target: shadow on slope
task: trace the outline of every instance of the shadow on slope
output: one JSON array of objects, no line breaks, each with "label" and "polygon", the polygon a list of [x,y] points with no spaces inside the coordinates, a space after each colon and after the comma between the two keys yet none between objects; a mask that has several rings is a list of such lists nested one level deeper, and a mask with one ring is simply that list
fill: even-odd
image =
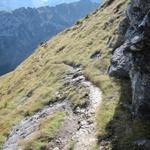
[{"label": "shadow on slope", "polygon": [[[150,127],[150,122],[149,122],[145,120],[136,119],[132,117],[132,108],[131,106],[132,102],[131,85],[129,81],[125,80],[126,81],[117,81],[117,85],[119,85],[119,89],[120,95],[118,102],[109,102],[109,105],[106,99],[108,95],[104,97],[104,103],[102,107],[104,107],[105,111],[106,115],[109,112],[113,113],[112,119],[106,123],[104,130],[102,135],[100,131],[99,139],[100,145],[101,145],[107,149],[111,148],[113,150],[144,150],[143,145],[137,146],[136,143],[141,140],[148,139],[150,138],[150,132],[149,125]],[[110,100],[113,101],[115,100]]]}]

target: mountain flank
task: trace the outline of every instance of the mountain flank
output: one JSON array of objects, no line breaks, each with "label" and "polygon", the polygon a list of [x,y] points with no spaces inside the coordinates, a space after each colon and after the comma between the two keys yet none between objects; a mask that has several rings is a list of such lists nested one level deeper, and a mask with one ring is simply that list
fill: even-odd
[{"label": "mountain flank", "polygon": [[[107,0],[98,10],[79,21],[72,27],[57,35],[47,42],[38,47],[32,55],[20,65],[18,66],[16,70],[0,78],[0,141],[1,149],[6,150],[13,150],[12,146],[25,150],[80,150],[149,150],[150,128],[149,130],[150,123],[148,119],[142,115],[138,116],[139,109],[132,109],[136,108],[133,102],[133,97],[134,85],[129,77],[124,76],[120,79],[116,78],[110,78],[108,74],[111,70],[115,63],[110,63],[110,57],[115,54],[116,48],[120,47],[125,41],[124,34],[130,26],[126,20],[126,12],[128,5],[135,10],[139,10],[135,5],[136,0],[132,0],[130,4],[127,0]],[[144,10],[147,5],[141,1],[137,1],[142,3],[140,10]],[[90,141],[86,142],[87,136]],[[120,58],[118,54],[115,58]],[[131,27],[132,31],[136,28]],[[143,16],[148,11],[145,11]],[[35,125],[34,130],[32,125]],[[135,87],[142,87],[140,85]]]},{"label": "mountain flank", "polygon": [[69,4],[61,4],[54,7],[48,7],[48,6],[37,8],[20,8],[10,12],[2,11],[0,13],[0,61],[1,59],[0,66],[0,75],[2,75],[11,71],[15,69],[17,65],[18,65],[31,54],[33,53],[34,49],[38,47],[41,43],[45,42],[53,36],[74,24],[78,20],[84,17],[89,13],[95,10],[99,5],[99,4],[92,2],[89,0],[80,0],[80,1]]}]

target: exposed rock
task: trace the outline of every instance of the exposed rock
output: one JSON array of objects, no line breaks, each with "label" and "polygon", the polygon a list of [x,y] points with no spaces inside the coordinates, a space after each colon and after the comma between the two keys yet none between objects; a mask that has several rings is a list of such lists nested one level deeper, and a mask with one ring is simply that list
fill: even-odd
[{"label": "exposed rock", "polygon": [[38,130],[40,125],[40,122],[48,116],[53,114],[55,112],[59,110],[63,110],[63,105],[64,107],[66,102],[65,101],[60,103],[59,102],[55,104],[52,106],[48,106],[44,108],[40,111],[34,115],[30,117],[27,117],[24,119],[12,129],[8,138],[3,147],[3,150],[19,150],[23,149],[19,146],[19,141],[22,139],[30,139],[30,136]]},{"label": "exposed rock", "polygon": [[126,16],[129,21],[129,25],[125,26],[127,27],[127,31],[124,35],[124,44],[123,44],[118,48],[113,53],[111,66],[109,70],[109,74],[112,76],[123,77],[130,77],[131,83],[132,83],[133,97],[133,109],[135,117],[150,118],[150,96],[149,92],[150,86],[150,52],[149,54],[150,44],[150,13],[149,8],[150,10],[150,1],[148,0],[142,1],[144,0],[131,0],[131,1],[126,12]]},{"label": "exposed rock", "polygon": [[106,0],[101,7],[101,8],[105,8],[109,6],[110,4],[111,6],[111,3],[115,0]]},{"label": "exposed rock", "polygon": [[[68,150],[68,144],[71,139],[76,142],[74,146],[74,150],[91,150],[92,145],[97,143],[96,130],[96,123],[95,119],[96,109],[101,103],[102,98],[102,94],[100,89],[92,84],[91,82],[86,80],[80,67],[74,67],[70,66],[70,71],[67,75],[66,73],[65,82],[68,82],[74,86],[78,85],[82,86],[86,88],[88,92],[88,96],[86,100],[87,100],[88,104],[86,107],[82,108],[79,107],[74,111],[71,106],[69,101],[66,99],[51,104],[45,107],[34,115],[30,117],[27,117],[24,119],[19,123],[11,130],[10,134],[3,147],[3,150],[22,150],[22,148],[19,144],[19,140],[22,139],[26,140],[31,138],[32,140],[32,134],[39,130],[40,122],[48,116],[58,111],[65,111],[68,116],[64,123],[63,127],[59,130],[57,136],[48,143],[48,149],[51,150]],[[59,91],[55,94],[59,96]]]},{"label": "exposed rock", "polygon": [[57,147],[52,150],[61,150]]},{"label": "exposed rock", "polygon": [[146,139],[140,139],[142,140],[138,140],[134,143],[137,149],[144,150],[149,150],[150,148],[150,140]]},{"label": "exposed rock", "polygon": [[128,78],[129,76],[129,71],[131,68],[131,54],[126,52],[127,49],[128,51],[128,47],[129,48],[127,43],[124,44],[115,50],[113,55],[111,59],[112,59],[111,66],[109,70],[110,77],[111,76],[116,76],[120,78]]},{"label": "exposed rock", "polygon": [[[82,85],[86,87],[89,91],[88,97],[89,101],[88,103],[90,103],[84,108],[80,108],[78,107],[75,111],[80,118],[78,121],[79,129],[73,134],[72,139],[77,142],[76,143],[74,146],[74,150],[91,150],[91,146],[97,143],[96,132],[96,123],[95,119],[96,109],[101,103],[101,98],[102,93],[101,93],[100,89],[93,85],[91,82],[87,81],[82,73],[82,67],[74,67],[70,66],[71,68],[71,72],[75,73],[73,74],[79,74],[77,73],[81,74],[75,78],[72,77],[74,76],[70,74],[70,82],[78,82]],[[90,119],[90,124],[89,122]]]},{"label": "exposed rock", "polygon": [[89,58],[94,59],[100,59],[102,54],[100,50],[99,50],[95,52],[91,55],[91,57]]}]

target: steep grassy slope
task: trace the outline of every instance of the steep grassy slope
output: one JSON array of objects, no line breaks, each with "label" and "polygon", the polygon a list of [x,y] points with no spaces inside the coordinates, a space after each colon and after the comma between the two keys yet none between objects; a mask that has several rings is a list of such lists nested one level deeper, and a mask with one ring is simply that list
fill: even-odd
[{"label": "steep grassy slope", "polygon": [[[5,76],[0,78],[0,142],[3,143],[13,125],[20,121],[23,117],[32,115],[46,105],[52,102],[66,98],[66,97],[70,99],[73,108],[84,105],[85,92],[83,88],[77,89],[74,88],[65,84],[65,77],[70,66],[81,65],[84,67],[84,73],[86,78],[102,89],[103,93],[103,103],[97,112],[97,135],[99,139],[99,144],[103,145],[106,149],[118,149],[120,150],[133,149],[133,141],[137,140],[146,136],[149,136],[146,123],[142,123],[138,120],[133,121],[130,114],[128,106],[131,102],[130,87],[130,83],[121,81],[117,81],[108,77],[107,72],[109,65],[112,48],[108,48],[108,44],[114,45],[118,37],[118,27],[123,18],[124,11],[127,3],[126,0],[113,0],[108,2],[100,9],[84,19],[77,22],[75,26],[59,34],[44,45],[38,48],[34,54],[24,62],[13,72]],[[64,119],[64,114],[55,114],[52,120],[56,124]],[[41,141],[39,142],[40,137],[36,138],[34,136],[34,142],[29,143],[28,147],[32,145],[33,149],[39,149],[33,145],[41,145]],[[51,120],[43,122],[45,130],[51,126]],[[49,132],[51,138],[55,136],[55,132],[51,130]],[[97,52],[100,57],[96,57]],[[61,119],[57,119],[59,115]],[[95,149],[99,146],[95,145]],[[47,143],[47,140],[43,141]]]},{"label": "steep grassy slope", "polygon": [[83,0],[69,4],[64,4],[58,5],[54,7],[50,7],[46,6],[47,7],[33,8],[23,8],[17,9],[11,12],[0,11],[0,48],[1,52],[0,57],[1,62],[0,63],[0,75],[3,75],[13,70],[24,60],[33,53],[35,48],[41,43],[54,36],[58,33],[69,27],[71,27],[75,22],[94,10],[98,7],[98,4],[92,2],[88,0]]}]

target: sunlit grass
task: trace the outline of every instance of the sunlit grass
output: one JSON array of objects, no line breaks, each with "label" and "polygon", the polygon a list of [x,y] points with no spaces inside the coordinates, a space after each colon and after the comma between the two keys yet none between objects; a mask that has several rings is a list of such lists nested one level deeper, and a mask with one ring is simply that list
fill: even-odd
[{"label": "sunlit grass", "polygon": [[30,136],[30,139],[26,140],[20,140],[19,145],[21,145],[22,146],[24,150],[30,150],[28,149],[35,150],[41,150],[42,148],[46,148],[47,145],[50,139],[54,138],[56,134],[59,129],[63,124],[65,120],[66,114],[63,112],[57,112],[53,114],[54,115],[49,116],[41,122],[39,130],[37,132],[33,133],[34,134]]},{"label": "sunlit grass", "polygon": [[[116,114],[116,110],[120,104],[121,90],[121,86],[119,83],[108,77],[107,72],[110,62],[111,49],[108,47],[107,43],[110,38],[113,38],[112,45],[116,42],[118,35],[117,29],[122,18],[119,14],[115,13],[119,5],[120,12],[125,10],[127,1],[123,0],[119,1],[115,0],[112,5],[97,11],[84,19],[79,21],[75,26],[59,34],[47,42],[47,48],[39,47],[34,54],[25,61],[12,73],[0,78],[0,146],[4,142],[11,128],[24,117],[33,115],[39,110],[50,103],[58,100],[57,95],[58,91],[61,95],[61,99],[68,97],[73,107],[82,106],[85,102],[85,96],[87,91],[82,87],[77,89],[72,85],[64,87],[66,73],[69,71],[69,67],[64,62],[75,64],[82,64],[85,77],[102,90],[103,94],[103,101],[101,106],[97,112],[97,133],[98,139],[112,135],[107,129],[107,125],[113,120]],[[64,116],[61,111],[48,121],[44,121],[39,133],[35,135],[35,139],[24,143],[27,147],[33,147],[37,150],[46,145],[48,141],[41,139],[41,133],[49,133],[49,136],[55,136],[55,126],[57,129],[61,126],[57,125],[63,121]],[[129,113],[125,110],[119,108],[118,113],[124,114],[126,124],[133,124],[129,119]],[[134,141],[134,136],[131,141],[127,135],[123,134],[124,136],[118,143],[118,145],[126,145],[126,143]],[[102,55],[99,59],[91,59],[90,56],[99,50],[101,51]],[[114,128],[122,127],[124,122],[120,123],[121,119],[115,122],[113,121]],[[106,25],[112,17],[115,18],[113,23],[107,26]],[[120,137],[118,131],[114,134]],[[141,131],[143,136],[146,132]],[[137,125],[133,123],[135,127]],[[139,129],[138,125],[136,129]]]}]

